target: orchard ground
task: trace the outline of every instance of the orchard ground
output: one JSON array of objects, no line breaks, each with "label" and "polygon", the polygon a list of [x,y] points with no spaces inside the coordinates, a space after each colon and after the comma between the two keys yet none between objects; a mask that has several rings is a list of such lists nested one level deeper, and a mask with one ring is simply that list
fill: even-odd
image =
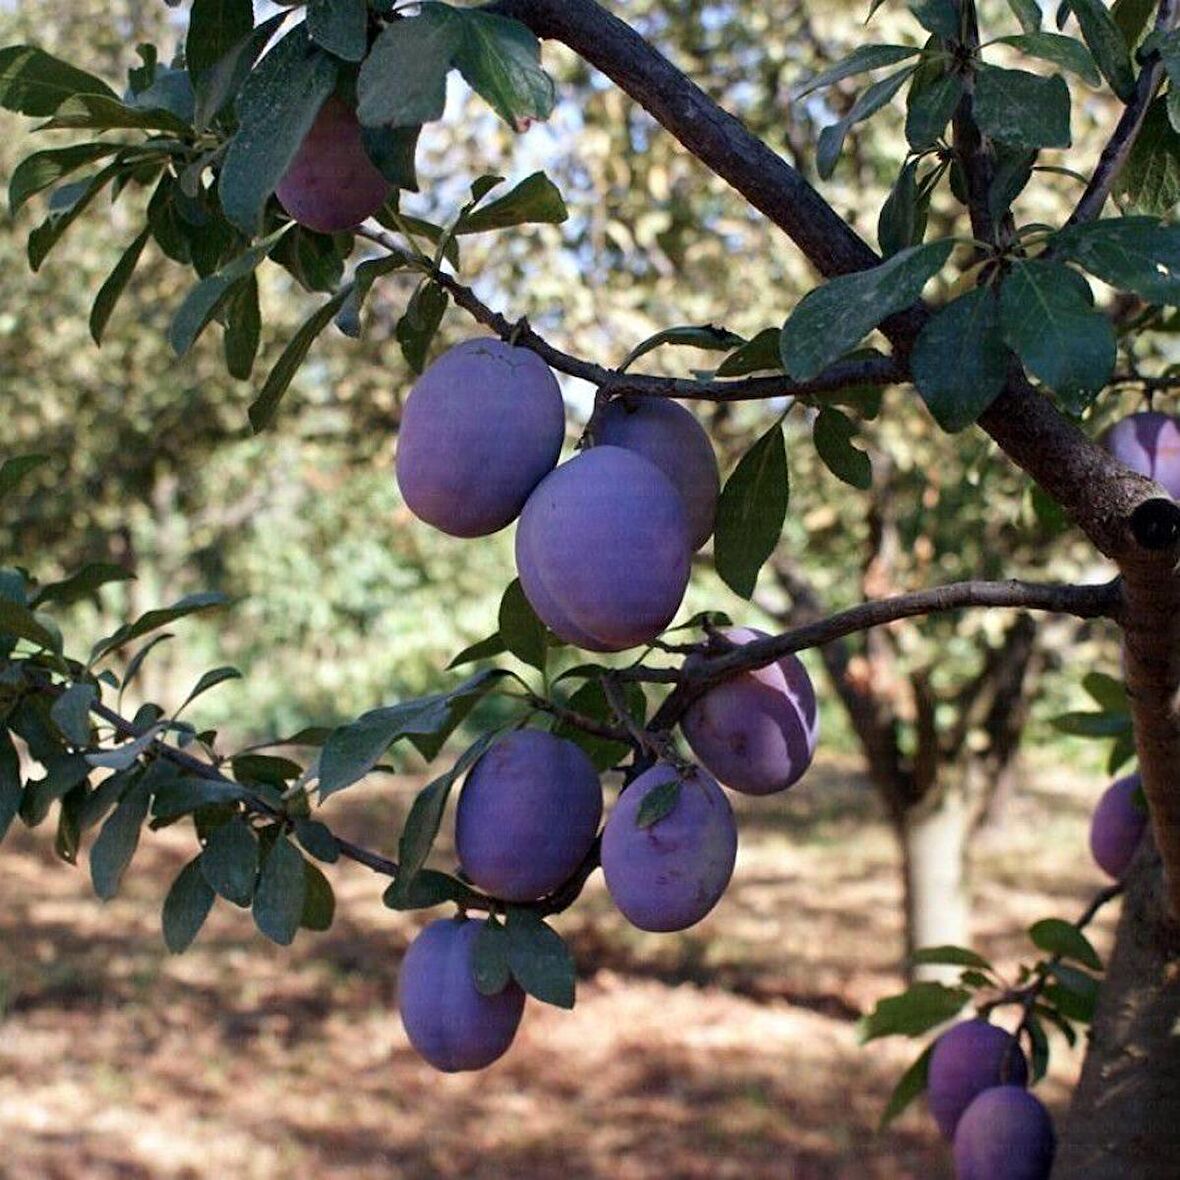
[{"label": "orchard ground", "polygon": [[[92,895],[84,871],[54,866],[46,832],[12,831],[0,871],[0,1174],[6,1180],[102,1180],[304,1176],[409,1180],[783,1180],[938,1180],[951,1174],[949,1155],[925,1109],[912,1108],[887,1134],[873,1133],[884,1099],[918,1047],[900,1039],[857,1047],[855,1018],[898,987],[899,889],[892,841],[855,761],[822,755],[793,791],[761,800],[734,796],[742,841],[732,886],[704,923],[680,935],[645,935],[630,928],[611,907],[598,873],[581,904],[558,920],[583,972],[572,1014],[529,1002],[517,1041],[504,1059],[483,1073],[442,1077],[412,1053],[393,1004],[397,962],[415,927],[442,911],[402,917],[382,907],[380,880],[355,864],[326,867],[338,891],[337,921],[327,935],[300,933],[292,950],[277,949],[254,931],[249,915],[220,902],[191,952],[174,960],[159,936],[159,908],[168,883],[191,853],[191,835],[167,832],[145,841],[110,915]],[[1088,857],[1087,817],[1102,784],[1092,773],[1068,772],[1052,751],[1033,752],[1001,826],[978,841],[975,947],[1009,969],[1028,949],[1023,928],[1047,914],[1073,918],[1104,879]],[[326,811],[344,836],[387,832],[390,846],[417,783],[384,779],[331,801]],[[1055,1038],[1052,1074],[1037,1091],[1059,1118],[1081,1060]],[[1114,911],[1092,928],[1100,953],[1109,951]]]}]

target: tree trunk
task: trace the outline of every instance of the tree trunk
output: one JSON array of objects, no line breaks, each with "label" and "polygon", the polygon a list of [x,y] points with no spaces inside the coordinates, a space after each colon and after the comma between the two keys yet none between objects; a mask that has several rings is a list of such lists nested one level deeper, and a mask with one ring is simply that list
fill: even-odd
[{"label": "tree trunk", "polygon": [[1066,1120],[1053,1176],[1056,1180],[1129,1180],[1180,1176],[1180,983],[1180,927],[1168,921],[1160,858],[1150,845],[1139,856],[1131,872],[1116,939],[1101,992],[1083,1070]]},{"label": "tree trunk", "polygon": [[[970,945],[970,893],[967,872],[967,846],[972,824],[971,812],[961,792],[950,790],[938,792],[936,798],[908,810],[896,829],[901,849],[905,904],[905,937],[908,974],[915,978],[945,978],[948,968],[924,967],[909,971],[909,958],[918,948],[945,944]],[[949,968],[951,976],[957,976],[957,969]]]}]

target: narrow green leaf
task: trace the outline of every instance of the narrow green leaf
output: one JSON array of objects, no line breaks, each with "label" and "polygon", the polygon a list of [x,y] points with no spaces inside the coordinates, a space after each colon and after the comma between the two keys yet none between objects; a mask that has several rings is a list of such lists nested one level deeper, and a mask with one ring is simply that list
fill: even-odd
[{"label": "narrow green leaf", "polygon": [[494,915],[490,915],[480,930],[475,943],[473,958],[473,971],[476,988],[483,995],[497,995],[512,981],[512,972],[509,960],[510,938],[505,928]]},{"label": "narrow green leaf", "polygon": [[1154,215],[1168,215],[1180,200],[1180,135],[1170,122],[1167,96],[1161,96],[1151,104],[1125,164],[1116,177],[1113,196],[1125,210]]},{"label": "narrow green leaf", "polygon": [[1092,670],[1083,677],[1082,686],[1102,710],[1113,713],[1129,713],[1129,702],[1125,685],[1120,681],[1106,674]]},{"label": "narrow green leaf", "polygon": [[448,293],[438,283],[426,282],[417,288],[412,296],[405,312],[396,325],[395,334],[405,359],[415,373],[421,373],[431,344],[440,326],[449,301]]},{"label": "narrow green leaf", "polygon": [[780,328],[768,328],[760,331],[748,342],[742,345],[724,359],[714,375],[721,378],[739,377],[758,372],[782,371],[782,362],[779,350]]},{"label": "narrow green leaf", "polygon": [[243,674],[236,668],[229,666],[222,666],[206,672],[200,677],[197,683],[174,713],[174,716],[182,711],[194,700],[216,686],[230,680],[241,679]]},{"label": "narrow green leaf", "polygon": [[448,663],[446,670],[450,670],[470,663],[495,657],[508,650],[504,641],[498,632],[465,648]]},{"label": "narrow green leaf", "polygon": [[149,611],[131,623],[121,627],[111,635],[98,641],[92,649],[90,659],[91,664],[121,648],[131,641],[161,628],[174,621],[187,616],[227,605],[231,599],[221,592],[200,592],[185,596],[170,606]]},{"label": "narrow green leaf", "polygon": [[908,7],[922,26],[927,31],[943,39],[953,41],[960,37],[960,14],[955,0],[908,0]]},{"label": "narrow green leaf", "polygon": [[52,115],[65,100],[79,94],[101,95],[117,101],[115,93],[105,82],[35,47],[24,45],[16,45],[0,49],[0,107],[22,114],[42,117]]},{"label": "narrow green leaf", "polygon": [[265,856],[254,896],[252,911],[256,926],[265,936],[280,945],[290,945],[300,925],[307,889],[304,858],[285,836],[280,835]]},{"label": "narrow green leaf", "polygon": [[10,214],[14,217],[31,197],[53,186],[60,180],[88,164],[116,153],[127,145],[117,143],[98,142],[79,144],[36,152],[22,160],[13,171],[9,183]]},{"label": "narrow green leaf", "polygon": [[568,219],[568,210],[559,190],[543,172],[536,172],[523,180],[508,193],[495,201],[462,217],[457,224],[456,233],[463,235],[513,227],[525,224],[560,224]]},{"label": "narrow green leaf", "polygon": [[965,988],[947,986],[936,982],[923,981],[913,985],[901,994],[880,1000],[871,1013],[861,1018],[857,1025],[858,1040],[863,1043],[881,1036],[895,1035],[918,1036],[956,1016],[971,997]]},{"label": "narrow green leaf", "polygon": [[253,25],[252,0],[193,0],[185,46],[185,62],[200,90],[201,79],[243,39],[251,33]]},{"label": "narrow green leaf", "polygon": [[286,18],[286,12],[280,12],[238,39],[206,69],[194,72],[194,83],[198,94],[194,114],[194,128],[199,132],[205,130],[239,92],[253,65],[270,39]]},{"label": "narrow green leaf", "polygon": [[840,411],[832,407],[824,407],[816,418],[813,429],[813,437],[818,454],[829,470],[841,480],[860,490],[866,490],[872,486],[872,466],[868,454],[852,445],[857,431],[854,422]]},{"label": "narrow green leaf", "polygon": [[162,919],[164,940],[169,951],[174,954],[180,954],[189,947],[199,932],[214,902],[215,894],[202,875],[199,856],[188,863],[175,880],[164,902]]},{"label": "narrow green leaf", "polygon": [[1027,1029],[1031,1047],[1032,1081],[1034,1085],[1042,1079],[1047,1071],[1050,1052],[1048,1039],[1042,1024],[1036,1016],[1030,1014],[1026,1019],[1025,1025]]},{"label": "narrow green leaf", "polygon": [[961,75],[938,67],[928,68],[924,62],[916,73],[907,97],[906,138],[912,150],[920,151],[932,146],[941,138],[964,92],[964,83]]},{"label": "narrow green leaf", "polygon": [[[118,160],[106,167],[89,179],[80,180],[73,186],[65,186],[70,190],[64,205],[55,205],[51,197],[50,216],[29,234],[27,245],[27,257],[32,270],[37,271],[68,229],[89,206],[105,187],[113,181],[124,167]],[[54,196],[63,193],[65,189],[57,189]]]},{"label": "narrow green leaf", "polygon": [[26,639],[41,648],[59,653],[61,652],[61,637],[53,631],[28,608],[6,598],[0,598],[0,633],[5,633],[17,639]]},{"label": "narrow green leaf", "polygon": [[1051,724],[1060,732],[1082,737],[1103,738],[1117,737],[1132,730],[1131,722],[1125,712],[1116,713],[1100,712],[1069,712],[1051,718]]},{"label": "narrow green leaf", "polygon": [[546,628],[537,616],[524,594],[519,578],[510,582],[501,599],[498,618],[499,636],[507,650],[523,662],[544,673],[548,649]]},{"label": "narrow green leaf", "polygon": [[635,819],[635,825],[640,828],[652,827],[674,811],[680,799],[683,784],[681,779],[677,778],[660,784],[650,791],[643,799]]},{"label": "narrow green leaf", "polygon": [[1035,33],[1041,28],[1042,12],[1039,0],[1008,0],[1009,6],[1019,22],[1024,33]]},{"label": "narrow green leaf", "polygon": [[576,974],[574,961],[561,937],[534,912],[516,907],[509,907],[506,923],[508,962],[513,976],[525,992],[543,1002],[567,1009],[574,1007]]},{"label": "narrow green leaf", "polygon": [[618,367],[618,371],[623,372],[641,357],[664,345],[686,346],[706,350],[727,352],[744,344],[744,339],[724,328],[710,324],[693,326],[680,326],[664,329],[643,341],[632,349]]},{"label": "narrow green leaf", "polygon": [[247,380],[251,375],[261,339],[261,316],[257,275],[251,274],[237,288],[227,302],[224,347],[227,369],[232,376],[240,380]]},{"label": "narrow green leaf", "polygon": [[385,890],[383,901],[386,906],[397,911],[407,911],[429,908],[452,901],[463,907],[479,901],[479,895],[456,878],[434,870],[420,869],[406,887],[399,887],[396,881]]},{"label": "narrow green leaf", "polygon": [[7,729],[0,729],[0,842],[4,838],[13,820],[20,810],[23,794],[21,771],[19,758],[10,733]]},{"label": "narrow green leaf", "polygon": [[999,42],[1013,47],[1029,56],[1052,63],[1080,77],[1089,84],[1096,87],[1101,84],[1102,78],[1091,54],[1085,45],[1070,37],[1049,32],[1034,31],[998,38]]},{"label": "narrow green leaf", "polygon": [[340,856],[340,850],[335,836],[325,825],[317,821],[304,819],[294,821],[294,832],[302,847],[312,856],[325,863],[336,863]]},{"label": "narrow green leaf", "polygon": [[101,345],[104,331],[111,315],[132,276],[151,234],[151,227],[145,227],[124,252],[97,294],[89,318],[90,333],[96,344]]},{"label": "narrow green leaf", "polygon": [[885,44],[861,45],[835,64],[792,88],[790,92],[791,100],[796,102],[815,91],[826,87],[850,77],[889,66],[917,55],[920,51],[918,47]]},{"label": "narrow green leaf", "polygon": [[1076,961],[1095,970],[1101,971],[1103,967],[1101,959],[1085,934],[1074,925],[1063,920],[1050,918],[1036,922],[1029,929],[1028,933],[1033,943],[1040,949],[1052,954]]},{"label": "narrow green leaf", "polygon": [[856,124],[869,118],[892,100],[918,67],[911,65],[873,84],[859,96],[847,114],[837,122],[824,128],[819,138],[816,156],[816,165],[820,176],[825,179],[830,178],[841,153],[848,131]]},{"label": "narrow green leaf", "polygon": [[984,957],[971,949],[952,945],[942,945],[917,949],[909,958],[914,965],[947,965],[977,968],[988,971],[992,970],[992,964]]},{"label": "narrow green leaf", "polygon": [[882,1113],[878,1126],[878,1131],[883,1131],[918,1097],[927,1089],[929,1061],[933,1049],[932,1045],[926,1047],[916,1060],[909,1066],[896,1085]]},{"label": "narrow green leaf", "polygon": [[141,780],[123,796],[118,805],[105,822],[90,852],[90,867],[92,883],[96,893],[103,900],[109,900],[117,894],[122,877],[137,848],[142,826],[147,816],[150,799],[150,794]]},{"label": "narrow green leaf", "polygon": [[1103,76],[1121,100],[1127,102],[1133,97],[1135,86],[1135,75],[1127,42],[1102,0],[1065,0],[1077,19],[1083,38]]},{"label": "narrow green leaf", "polygon": [[320,869],[309,861],[304,861],[305,883],[305,897],[299,925],[303,928],[318,932],[328,931],[333,923],[336,905],[335,894],[330,882]]},{"label": "narrow green leaf", "polygon": [[715,564],[718,574],[735,593],[747,599],[752,597],[760,570],[776,546],[784,524],[789,497],[789,481],[786,452],[781,422],[776,422],[745,454],[727,480],[719,498],[714,539]]}]

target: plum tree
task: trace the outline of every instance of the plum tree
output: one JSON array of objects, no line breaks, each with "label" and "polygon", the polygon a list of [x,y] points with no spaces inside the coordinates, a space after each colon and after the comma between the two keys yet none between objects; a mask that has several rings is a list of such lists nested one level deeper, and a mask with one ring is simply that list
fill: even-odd
[{"label": "plum tree", "polygon": [[631,450],[613,446],[596,446],[583,451],[545,477],[525,503],[516,534],[516,563],[524,592],[540,619],[563,640],[592,651],[618,651],[648,642],[667,626],[683,599],[690,571],[691,549],[686,512],[677,489],[655,465]]},{"label": "plum tree", "polygon": [[1027,1063],[1015,1039],[1011,1034],[986,1020],[977,1018],[960,1023],[941,1035],[935,1043],[930,1058],[927,1090],[929,1107],[944,1137],[951,1139],[964,1112],[978,1095],[989,1088],[1004,1085],[1023,1087],[1027,1081]]},{"label": "plum tree", "polygon": [[[789,654],[774,663],[726,680],[710,689],[688,708],[680,725],[696,757],[724,785],[746,794],[764,795],[787,789],[799,780],[812,761],[817,746],[819,721],[816,698],[808,673],[796,655]],[[734,628],[723,631],[726,638],[739,645],[766,635],[751,628]]]},{"label": "plum tree", "polygon": [[454,346],[433,363],[414,385],[404,407],[397,442],[396,478],[405,503],[416,516],[448,534],[464,538],[492,534],[516,519],[533,489],[556,464],[564,435],[564,405],[554,374],[534,352],[491,338],[476,338]]},{"label": "plum tree", "polygon": [[1019,1085],[1001,1085],[986,1089],[974,1098],[961,1117],[953,1140],[953,1155],[957,1180],[1048,1180],[1055,1156],[1056,1138],[1049,1112],[1036,1097]]},{"label": "plum tree", "polygon": [[[718,902],[731,878],[736,859],[737,828],[729,802],[713,777],[698,768],[683,770],[663,762],[639,775],[621,795],[603,829],[601,856],[603,874],[612,899],[629,922],[643,930],[657,932],[683,930],[701,920]],[[652,793],[680,783],[669,811],[644,827],[639,824],[644,803]]]},{"label": "plum tree", "polygon": [[619,398],[610,401],[598,416],[594,429],[596,442],[630,449],[651,461],[671,480],[684,501],[693,549],[698,549],[707,541],[714,528],[720,483],[717,461],[707,434],[695,416],[683,406],[670,400],[650,398],[638,399]]},{"label": "plum tree", "polygon": [[479,758],[466,779],[456,812],[456,849],[464,873],[476,886],[496,897],[513,903],[541,898],[565,882],[592,847],[602,812],[602,790],[592,762],[574,742],[531,728],[510,733]]},{"label": "plum tree", "polygon": [[303,226],[320,233],[332,233],[352,229],[376,213],[386,201],[393,187],[371,160],[364,146],[361,126],[353,109],[340,97],[332,94],[324,103],[275,190],[275,194],[291,217]]},{"label": "plum tree", "polygon": [[1095,861],[1107,874],[1116,879],[1122,878],[1131,864],[1148,824],[1148,814],[1142,802],[1142,789],[1140,775],[1134,774],[1116,780],[1101,796],[1092,815],[1090,831],[1090,848]]},{"label": "plum tree", "polygon": [[1116,423],[1105,435],[1106,446],[1114,456],[1131,469],[1159,482],[1175,500],[1180,498],[1180,419],[1157,411],[1143,411],[1129,416]]},{"label": "plum tree", "polygon": [[398,1006],[403,1024],[412,1046],[427,1062],[445,1073],[483,1069],[505,1053],[514,1039],[524,1008],[525,993],[511,980],[496,994],[486,995],[477,990],[474,975],[475,948],[484,920],[459,918],[441,918],[424,927],[407,949],[398,976]]}]

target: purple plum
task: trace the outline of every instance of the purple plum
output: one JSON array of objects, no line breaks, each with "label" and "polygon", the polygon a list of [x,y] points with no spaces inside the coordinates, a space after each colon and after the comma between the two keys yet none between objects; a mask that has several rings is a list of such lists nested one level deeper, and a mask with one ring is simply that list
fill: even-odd
[{"label": "purple plum", "polygon": [[986,1089],[972,1101],[962,1116],[954,1136],[953,1153],[957,1180],[1049,1180],[1056,1147],[1056,1139],[1051,1119],[1043,1104],[1033,1095],[1019,1085],[1002,1085]]},{"label": "purple plum", "polygon": [[1148,814],[1140,801],[1141,779],[1137,773],[1117,780],[1103,793],[1092,815],[1090,834],[1090,845],[1093,857],[1100,867],[1113,878],[1120,879],[1129,867],[1147,826]]},{"label": "purple plum", "polygon": [[403,1024],[412,1046],[428,1063],[445,1072],[483,1069],[504,1054],[512,1043],[523,1012],[525,996],[519,985],[510,981],[497,995],[482,995],[476,988],[473,971],[474,948],[484,920],[440,919],[426,926],[411,943],[404,957],[398,980],[398,1003]]},{"label": "purple plum", "polygon": [[712,533],[715,522],[720,483],[717,461],[707,434],[693,414],[683,406],[663,398],[617,399],[608,403],[598,420],[595,437],[598,443],[630,449],[651,461],[670,479],[683,499],[688,517],[692,547],[698,550]]},{"label": "purple plum", "polygon": [[671,621],[683,598],[690,572],[691,550],[686,512],[676,488],[654,464],[627,448],[598,446],[581,452],[543,479],[524,506],[516,536],[516,562],[524,593],[542,621],[563,640],[591,651],[619,651],[651,641]]},{"label": "purple plum", "polygon": [[1023,1088],[1027,1083],[1027,1063],[1014,1037],[1003,1029],[979,1017],[956,1025],[940,1036],[934,1044],[929,1063],[927,1094],[929,1107],[944,1137],[951,1140],[962,1114],[979,1094],[992,1087],[1004,1085]]},{"label": "purple plum", "polygon": [[1180,419],[1155,411],[1145,411],[1131,415],[1115,424],[1105,435],[1105,445],[1112,455],[1130,468],[1159,482],[1173,499],[1180,499]]},{"label": "purple plum", "polygon": [[[684,774],[668,764],[660,764],[638,776],[621,794],[604,827],[600,859],[608,890],[617,907],[632,924],[645,931],[664,932],[686,929],[704,917],[720,899],[732,875],[737,851],[737,827],[726,795],[711,776],[698,768]],[[640,828],[636,823],[642,802],[654,789],[679,778],[683,781],[673,809],[650,826]]]},{"label": "purple plum", "polygon": [[361,127],[354,111],[339,97],[331,96],[325,102],[275,190],[276,195],[289,215],[298,223],[316,232],[331,233],[354,228],[371,216],[384,204],[393,187],[372,162],[364,149]]},{"label": "purple plum", "polygon": [[[764,795],[783,790],[796,783],[811,763],[816,749],[819,728],[816,698],[808,673],[797,656],[791,654],[763,668],[734,676],[710,689],[689,707],[680,727],[697,758],[724,785],[745,794]],[[765,633],[749,628],[731,628],[723,634],[738,645],[765,637]]]},{"label": "purple plum", "polygon": [[575,743],[538,730],[520,730],[507,735],[481,756],[468,775],[457,805],[456,846],[462,869],[477,888],[505,901],[520,902],[542,898],[567,880],[591,848],[602,813],[602,790],[592,762]]},{"label": "purple plum", "polygon": [[398,438],[395,475],[405,503],[416,516],[444,532],[461,538],[495,533],[516,518],[536,485],[555,466],[564,436],[564,408],[560,389],[551,371],[534,352],[490,338],[476,338],[453,347],[435,361],[417,381],[405,402]]}]

